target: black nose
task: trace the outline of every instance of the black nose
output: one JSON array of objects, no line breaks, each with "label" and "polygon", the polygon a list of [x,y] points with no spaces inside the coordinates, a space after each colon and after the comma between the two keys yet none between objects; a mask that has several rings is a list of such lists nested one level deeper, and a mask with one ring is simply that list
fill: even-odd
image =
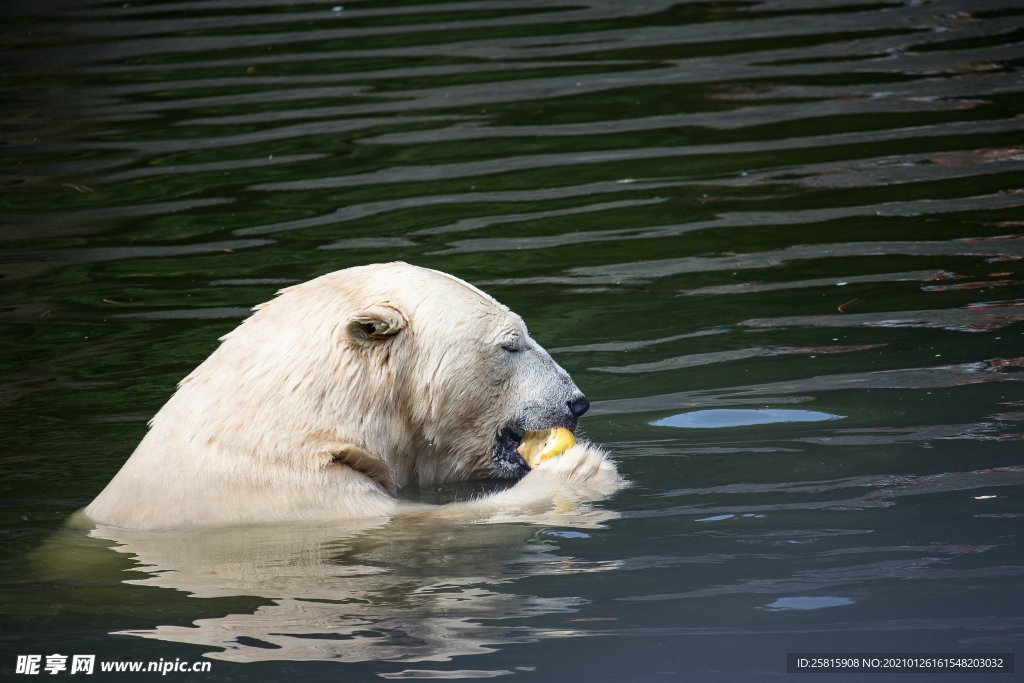
[{"label": "black nose", "polygon": [[570,411],[573,416],[578,418],[588,411],[590,404],[586,397],[580,394],[567,403]]}]

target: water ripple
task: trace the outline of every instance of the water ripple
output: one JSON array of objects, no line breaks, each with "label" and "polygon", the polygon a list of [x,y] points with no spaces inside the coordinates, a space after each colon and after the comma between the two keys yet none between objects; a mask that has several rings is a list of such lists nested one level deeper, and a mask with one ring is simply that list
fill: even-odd
[{"label": "water ripple", "polygon": [[[552,2],[537,0],[290,3],[281,0],[31,3],[5,5],[0,238],[0,326],[10,349],[0,367],[4,417],[4,539],[33,546],[102,487],[138,440],[143,423],[229,327],[282,286],[366,261],[399,259],[454,273],[482,286],[518,311],[593,401],[580,427],[611,450],[634,486],[587,509],[538,515],[532,524],[373,528],[111,536],[118,551],[75,543],[47,568],[76,568],[69,583],[36,574],[15,549],[0,576],[13,602],[2,606],[26,651],[51,652],[73,632],[131,634],[168,661],[182,642],[213,658],[249,663],[256,678],[280,679],[281,667],[331,660],[350,678],[484,677],[565,670],[566,638],[605,637],[623,657],[573,658],[573,678],[638,678],[688,668],[724,680],[762,679],[794,642],[842,643],[842,650],[925,642],[936,651],[1017,646],[1024,623],[1019,617],[1022,394],[1024,117],[1021,110],[1024,15],[1013,0],[696,2]],[[531,664],[510,666],[507,644],[530,644]],[[686,649],[693,636],[713,636],[716,647]]]}]

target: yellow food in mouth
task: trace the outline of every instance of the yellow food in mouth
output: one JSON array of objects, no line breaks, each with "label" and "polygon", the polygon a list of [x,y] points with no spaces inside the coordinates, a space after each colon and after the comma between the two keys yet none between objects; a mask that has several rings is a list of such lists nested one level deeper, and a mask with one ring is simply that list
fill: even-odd
[{"label": "yellow food in mouth", "polygon": [[551,429],[535,431],[525,431],[517,450],[530,468],[534,468],[544,460],[561,454],[576,443],[573,433],[568,429],[561,427]]}]

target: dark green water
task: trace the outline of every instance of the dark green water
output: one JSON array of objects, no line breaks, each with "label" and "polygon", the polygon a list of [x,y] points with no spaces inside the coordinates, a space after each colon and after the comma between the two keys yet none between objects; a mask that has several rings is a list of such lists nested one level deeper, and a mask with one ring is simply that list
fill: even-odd
[{"label": "dark green water", "polygon": [[[1023,653],[1024,388],[1024,10],[1017,2],[609,2],[399,2],[287,3],[274,0],[120,2],[26,0],[3,4],[0,116],[2,494],[0,498],[2,675],[13,680],[17,654],[96,654],[99,660],[211,660],[210,673],[173,673],[167,680],[270,681],[501,677],[525,681],[744,681],[783,678],[789,652]],[[215,348],[217,339],[280,287],[351,265],[397,259],[449,271],[481,286],[517,311],[593,400],[585,432],[611,449],[634,486],[599,505],[589,525],[399,526],[283,535],[270,530],[106,542],[60,528],[116,473],[177,381]],[[979,680],[955,673],[926,680]]]}]

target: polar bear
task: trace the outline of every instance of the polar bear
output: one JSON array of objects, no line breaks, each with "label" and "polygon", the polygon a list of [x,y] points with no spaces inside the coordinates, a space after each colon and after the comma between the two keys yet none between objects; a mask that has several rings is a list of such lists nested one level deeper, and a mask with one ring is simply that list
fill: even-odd
[{"label": "polar bear", "polygon": [[[151,421],[149,431],[125,464],[84,513],[94,524],[133,529],[166,529],[265,523],[314,523],[415,514],[482,518],[603,497],[623,484],[607,454],[584,442],[530,469],[516,450],[523,430],[573,429],[590,404],[568,375],[529,335],[523,319],[479,289],[447,273],[397,262],[344,269],[286,289],[221,339],[221,345],[187,377]],[[519,479],[513,487],[467,502],[432,507],[399,500],[396,494],[404,488],[482,477]]]}]

